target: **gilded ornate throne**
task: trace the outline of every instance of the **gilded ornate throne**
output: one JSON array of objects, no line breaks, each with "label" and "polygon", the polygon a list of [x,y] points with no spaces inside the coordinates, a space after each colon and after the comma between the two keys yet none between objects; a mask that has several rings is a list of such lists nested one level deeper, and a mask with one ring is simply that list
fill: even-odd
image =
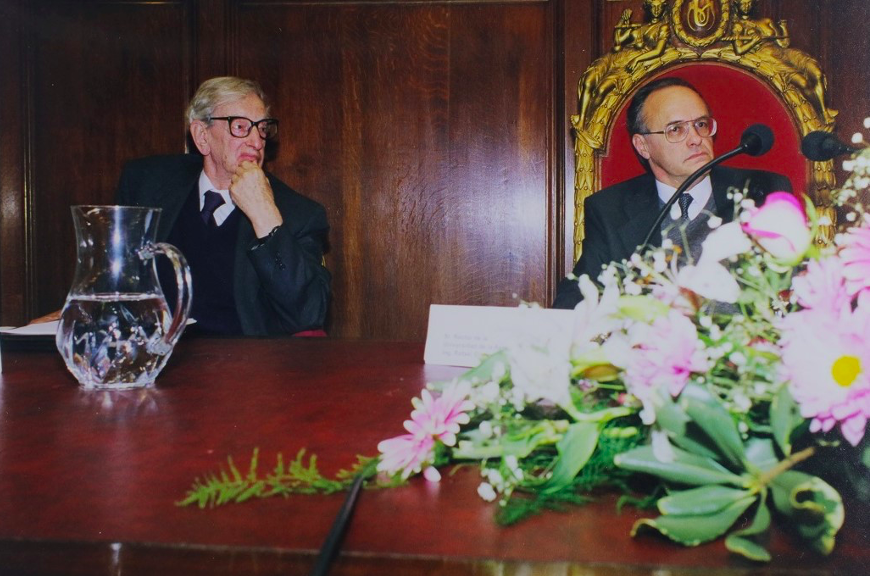
[{"label": "gilded ornate throne", "polygon": [[795,192],[809,194],[820,213],[834,217],[827,198],[835,180],[833,162],[809,162],[800,154],[801,137],[814,130],[832,130],[837,112],[826,106],[826,81],[816,60],[789,45],[787,22],[751,17],[757,0],[643,0],[646,21],[634,22],[632,10],[625,9],[614,29],[613,51],[594,61],[581,77],[578,85],[579,113],[571,118],[575,134],[574,260],[580,256],[584,230],[583,202],[585,198],[601,188],[639,174],[643,170],[636,159],[626,133],[625,114],[629,99],[639,86],[661,75],[679,76],[693,83],[710,105],[719,122],[716,155],[738,144],[741,132],[752,123],[764,123],[772,128],[777,138],[772,151],[760,157],[739,156],[726,164],[777,171],[789,177]]}]

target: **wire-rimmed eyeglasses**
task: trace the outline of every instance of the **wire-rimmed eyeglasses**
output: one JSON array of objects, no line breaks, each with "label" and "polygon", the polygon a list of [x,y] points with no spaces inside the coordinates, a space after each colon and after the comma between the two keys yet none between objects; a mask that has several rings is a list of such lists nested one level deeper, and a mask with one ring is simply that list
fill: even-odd
[{"label": "wire-rimmed eyeglasses", "polygon": [[667,125],[663,131],[638,132],[642,135],[657,134],[663,134],[668,142],[673,143],[678,143],[684,141],[688,135],[692,125],[697,133],[702,138],[714,136],[717,131],[717,121],[713,118],[708,116],[704,116],[693,120],[673,122]]},{"label": "wire-rimmed eyeglasses", "polygon": [[238,138],[246,138],[251,132],[252,128],[257,127],[258,133],[262,139],[271,139],[277,135],[279,122],[277,119],[267,118],[256,121],[251,120],[245,117],[233,116],[228,116],[224,117],[209,117],[207,121],[222,120],[227,121],[231,135]]}]

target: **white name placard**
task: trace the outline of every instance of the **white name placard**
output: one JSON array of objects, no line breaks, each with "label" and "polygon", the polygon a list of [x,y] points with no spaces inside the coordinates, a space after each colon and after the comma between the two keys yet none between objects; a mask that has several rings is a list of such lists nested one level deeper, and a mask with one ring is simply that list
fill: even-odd
[{"label": "white name placard", "polygon": [[505,348],[510,348],[520,341],[537,342],[548,345],[550,341],[569,343],[572,336],[574,312],[568,310],[516,307],[434,305],[430,307],[427,337],[424,356],[425,363],[430,364],[469,367],[477,366],[484,356]]}]

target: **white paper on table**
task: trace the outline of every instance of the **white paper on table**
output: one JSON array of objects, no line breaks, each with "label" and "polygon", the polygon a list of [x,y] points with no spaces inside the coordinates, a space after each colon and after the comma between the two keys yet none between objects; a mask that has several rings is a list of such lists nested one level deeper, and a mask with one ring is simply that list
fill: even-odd
[{"label": "white paper on table", "polygon": [[572,336],[574,313],[570,310],[512,307],[439,305],[433,304],[430,308],[427,336],[424,357],[425,364],[471,367],[478,365],[484,356],[525,341],[536,340],[547,346],[545,339],[569,343]]},{"label": "white paper on table", "polygon": [[53,336],[56,334],[59,322],[60,321],[53,321],[30,324],[19,327],[4,327],[0,328],[0,333],[8,334],[18,336]]}]

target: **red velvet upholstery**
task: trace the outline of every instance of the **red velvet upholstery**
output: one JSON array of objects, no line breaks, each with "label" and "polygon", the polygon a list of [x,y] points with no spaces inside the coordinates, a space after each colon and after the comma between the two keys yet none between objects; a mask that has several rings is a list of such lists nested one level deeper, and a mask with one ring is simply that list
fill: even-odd
[{"label": "red velvet upholstery", "polygon": [[[669,70],[660,75],[680,77],[694,85],[710,106],[713,116],[718,122],[718,131],[715,138],[715,154],[719,155],[737,146],[744,129],[755,123],[765,124],[773,130],[775,137],[773,148],[767,153],[758,157],[739,155],[726,162],[728,166],[769,170],[788,176],[795,193],[805,192],[808,180],[807,162],[800,152],[800,134],[782,100],[761,80],[746,72],[728,66],[712,63],[696,63]],[[644,171],[634,154],[626,126],[626,113],[629,102],[625,102],[613,126],[601,164],[601,188],[640,174]]]}]

